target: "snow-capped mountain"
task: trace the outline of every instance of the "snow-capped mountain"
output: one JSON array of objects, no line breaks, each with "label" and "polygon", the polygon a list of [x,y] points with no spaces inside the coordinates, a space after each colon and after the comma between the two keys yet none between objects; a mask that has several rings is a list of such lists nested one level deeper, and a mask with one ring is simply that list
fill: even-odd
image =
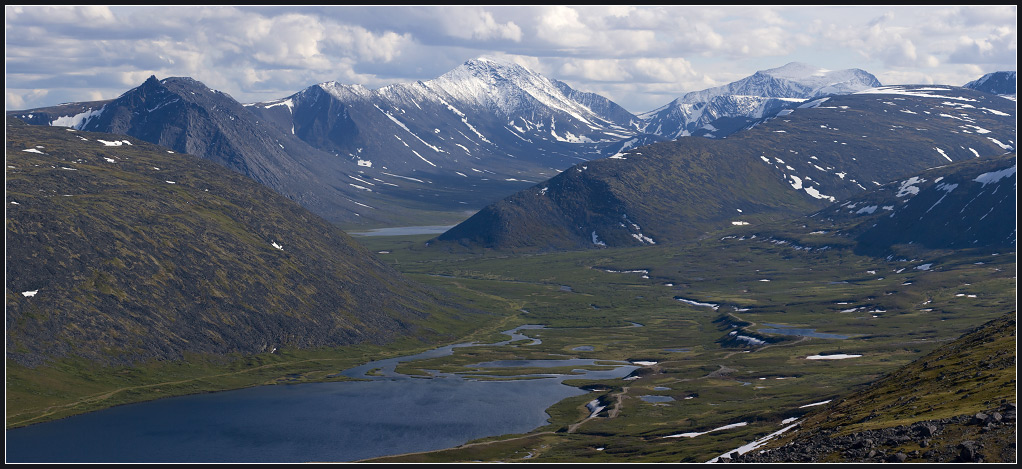
[{"label": "snow-capped mountain", "polygon": [[999,71],[997,72],[989,73],[978,79],[963,85],[966,88],[1002,95],[1006,95],[1015,96],[1017,87],[1017,76],[1015,71]]},{"label": "snow-capped mountain", "polygon": [[1015,151],[1015,103],[990,94],[949,86],[892,86],[866,89],[858,93],[820,97],[757,123],[753,128],[722,139],[684,138],[634,149],[614,157],[578,164],[553,178],[489,206],[437,238],[441,242],[510,249],[574,249],[679,242],[736,225],[756,225],[794,215],[805,214],[930,168],[964,160],[992,157]]},{"label": "snow-capped mountain", "polygon": [[647,122],[643,130],[671,139],[689,135],[700,135],[712,137],[723,137],[756,119],[776,114],[780,110],[793,107],[810,99],[833,94],[846,94],[880,86],[880,82],[872,75],[860,69],[827,70],[796,62],[792,62],[781,67],[759,71],[744,79],[721,86],[689,93],[662,107],[640,115]]},{"label": "snow-capped mountain", "polygon": [[227,94],[214,90],[191,78],[175,77],[159,80],[154,76],[113,100],[99,102],[70,104],[26,111],[9,112],[8,115],[32,124],[70,127],[81,130],[131,136],[164,146],[176,152],[200,156],[254,179],[332,222],[345,224],[386,223],[399,214],[398,208],[380,212],[374,208],[382,205],[377,194],[365,189],[366,183],[354,184],[361,174],[332,155],[311,146],[292,135],[264,122]]},{"label": "snow-capped mountain", "polygon": [[189,78],[152,79],[114,100],[92,103],[78,103],[7,113],[32,124],[53,125],[130,135],[210,159],[258,180],[330,220],[347,225],[407,223],[397,220],[420,217],[412,212],[457,213],[475,209],[553,175],[576,162],[612,155],[633,147],[663,139],[638,131],[641,120],[611,101],[596,94],[579,91],[519,65],[483,58],[470,61],[433,80],[387,86],[376,90],[333,82],[320,83],[281,100],[244,105]]},{"label": "snow-capped mountain", "polygon": [[379,169],[433,182],[453,177],[472,180],[539,181],[574,163],[619,152],[624,141],[641,136],[638,118],[602,96],[573,90],[569,86],[516,64],[482,58],[469,61],[434,80],[386,86],[376,90],[333,82],[319,83],[285,99],[249,105],[249,109],[308,143],[370,171]]}]

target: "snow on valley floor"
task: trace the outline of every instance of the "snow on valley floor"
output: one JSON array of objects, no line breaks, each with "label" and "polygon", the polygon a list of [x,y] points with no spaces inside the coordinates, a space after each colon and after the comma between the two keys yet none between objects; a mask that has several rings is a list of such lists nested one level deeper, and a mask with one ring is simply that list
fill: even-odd
[{"label": "snow on valley floor", "polygon": [[863,355],[853,354],[836,354],[824,355],[819,355],[806,356],[806,359],[813,360],[834,360],[860,357]]},{"label": "snow on valley floor", "polygon": [[800,424],[795,421],[795,417],[783,420],[782,424],[792,423],[784,427],[779,430],[759,439],[728,452],[725,453],[708,461],[710,463],[719,462],[721,458],[730,459],[729,455],[736,453],[740,454],[744,454],[754,450],[762,446],[771,440]]},{"label": "snow on valley floor", "polygon": [[717,431],[724,430],[746,426],[749,423],[745,422],[739,422],[732,424],[726,425],[719,427],[703,432],[691,432],[672,435],[666,436],[662,438],[677,438],[682,437],[693,438],[702,435]]}]

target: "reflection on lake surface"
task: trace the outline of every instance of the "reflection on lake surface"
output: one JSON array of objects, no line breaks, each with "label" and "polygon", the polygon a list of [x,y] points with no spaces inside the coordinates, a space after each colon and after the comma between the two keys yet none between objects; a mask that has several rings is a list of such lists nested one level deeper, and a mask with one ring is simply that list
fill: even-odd
[{"label": "reflection on lake surface", "polygon": [[348,232],[348,234],[355,236],[390,236],[407,235],[430,234],[440,234],[445,232],[456,225],[450,225],[448,226],[419,226],[397,227],[384,228],[374,229],[362,232]]},{"label": "reflection on lake surface", "polygon": [[[587,392],[561,383],[565,378],[607,379],[624,377],[638,367],[620,366],[611,370],[586,371],[584,376],[563,375],[539,379],[498,381],[475,380],[452,374],[442,374],[430,379],[414,378],[393,372],[398,362],[451,354],[454,348],[473,344],[458,344],[407,357],[382,360],[343,371],[343,375],[366,380],[362,381],[265,386],[210,394],[185,396],[122,406],[60,420],[6,431],[7,462],[282,462],[351,461],[387,455],[449,448],[483,436],[526,432],[547,423],[546,408],[562,399]],[[518,331],[543,327],[526,326],[508,332],[513,338],[500,344],[528,338]],[[376,376],[365,376],[367,370],[382,369]]]},{"label": "reflection on lake surface", "polygon": [[772,327],[767,329],[760,329],[759,332],[764,333],[769,333],[783,335],[804,336],[809,337],[833,339],[847,339],[849,336],[835,334],[821,333],[815,332],[815,329],[801,328],[796,328],[792,326],[777,324],[773,324],[765,323],[764,325]]},{"label": "reflection on lake surface", "polygon": [[651,403],[657,403],[670,402],[675,400],[669,396],[649,395],[644,395],[639,397],[644,401]]},{"label": "reflection on lake surface", "polygon": [[[471,367],[485,368],[489,367],[504,368],[535,368],[533,367],[547,368],[571,366],[589,366],[596,365],[596,359],[563,359],[559,360],[547,359],[541,359],[539,360],[502,360],[489,362],[485,362],[466,366]],[[604,362],[599,365],[605,365],[609,362]],[[616,362],[622,364],[627,362]],[[610,365],[614,367],[620,365]]]}]

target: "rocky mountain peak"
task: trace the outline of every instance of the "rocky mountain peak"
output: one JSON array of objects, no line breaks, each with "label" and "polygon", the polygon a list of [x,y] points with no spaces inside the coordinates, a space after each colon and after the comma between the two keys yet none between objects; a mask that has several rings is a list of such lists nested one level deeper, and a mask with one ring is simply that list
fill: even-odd
[{"label": "rocky mountain peak", "polygon": [[964,85],[964,87],[980,91],[1003,95],[1015,95],[1017,87],[1017,76],[1015,71],[999,71],[997,72],[989,73],[978,79]]}]

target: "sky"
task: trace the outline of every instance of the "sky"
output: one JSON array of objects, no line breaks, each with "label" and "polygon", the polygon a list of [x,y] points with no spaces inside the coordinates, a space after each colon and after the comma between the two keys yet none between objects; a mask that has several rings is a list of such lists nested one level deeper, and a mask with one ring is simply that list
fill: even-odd
[{"label": "sky", "polygon": [[684,94],[728,83],[794,61],[832,70],[859,68],[874,74],[883,84],[964,84],[992,71],[1017,70],[1017,6],[1007,5],[967,6],[543,6],[10,6],[5,6],[5,109],[20,110],[68,102],[113,99],[150,77],[190,76],[245,103],[280,99],[320,82],[333,81],[372,88],[435,78],[471,59],[485,57],[517,63],[577,89],[602,94],[635,114],[654,109]]}]

